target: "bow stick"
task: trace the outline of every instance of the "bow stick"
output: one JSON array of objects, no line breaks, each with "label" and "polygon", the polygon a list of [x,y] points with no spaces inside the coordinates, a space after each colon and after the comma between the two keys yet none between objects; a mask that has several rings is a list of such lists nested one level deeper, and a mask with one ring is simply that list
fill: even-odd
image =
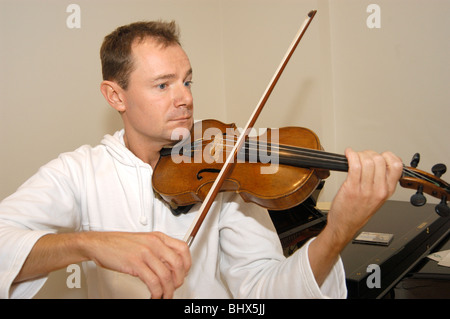
[{"label": "bow stick", "polygon": [[280,77],[288,62],[308,27],[315,15],[317,11],[314,10],[309,12],[307,17],[297,33],[270,82],[252,114],[242,133],[227,158],[223,166],[211,188],[201,206],[199,211],[185,237],[184,240],[188,245],[190,247],[195,237],[213,202],[220,190],[225,179],[228,175],[237,157],[237,155],[250,131],[252,128]]}]

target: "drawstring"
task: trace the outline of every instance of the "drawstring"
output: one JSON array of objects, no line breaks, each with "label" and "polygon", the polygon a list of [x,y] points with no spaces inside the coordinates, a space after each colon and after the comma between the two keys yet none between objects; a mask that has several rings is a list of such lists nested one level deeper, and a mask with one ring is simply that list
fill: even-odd
[{"label": "drawstring", "polygon": [[148,218],[145,212],[143,189],[143,184],[142,177],[139,165],[139,163],[136,163],[135,166],[138,178],[139,191],[140,209],[140,217],[139,221],[142,225],[146,226],[148,223]]}]

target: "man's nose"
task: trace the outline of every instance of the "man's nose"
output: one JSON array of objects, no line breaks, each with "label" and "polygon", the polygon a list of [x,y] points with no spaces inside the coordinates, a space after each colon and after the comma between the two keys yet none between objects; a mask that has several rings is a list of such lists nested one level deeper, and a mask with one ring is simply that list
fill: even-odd
[{"label": "man's nose", "polygon": [[190,87],[187,86],[183,84],[184,85],[177,86],[177,89],[175,90],[174,97],[174,103],[176,107],[184,107],[191,108],[193,103],[193,99],[192,94]]}]

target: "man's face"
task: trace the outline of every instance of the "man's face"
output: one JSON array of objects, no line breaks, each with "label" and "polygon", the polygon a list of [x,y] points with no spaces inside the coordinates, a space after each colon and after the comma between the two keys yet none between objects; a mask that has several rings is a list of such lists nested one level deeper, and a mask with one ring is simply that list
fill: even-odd
[{"label": "man's face", "polygon": [[137,138],[140,143],[157,143],[162,146],[172,143],[171,136],[174,129],[179,128],[190,130],[193,123],[193,100],[191,92],[192,70],[189,60],[183,49],[178,45],[171,45],[164,47],[148,37],[142,42],[134,44],[132,48],[133,62],[133,70],[130,75],[128,88],[123,93],[126,110],[122,114],[128,138]]}]

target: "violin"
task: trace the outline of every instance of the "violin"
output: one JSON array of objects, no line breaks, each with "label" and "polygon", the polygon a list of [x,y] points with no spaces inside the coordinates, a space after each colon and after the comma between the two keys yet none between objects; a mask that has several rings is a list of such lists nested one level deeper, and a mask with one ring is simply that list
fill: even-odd
[{"label": "violin", "polygon": [[[324,178],[328,178],[330,170],[348,171],[348,164],[345,156],[329,153],[324,151],[316,134],[309,129],[297,127],[288,127],[275,130],[269,129],[256,139],[248,137],[258,117],[292,55],[309,26],[317,11],[312,9],[298,31],[247,123],[240,134],[236,134],[236,127],[233,123],[228,125],[215,120],[209,120],[196,123],[189,134],[173,147],[161,150],[161,156],[154,170],[152,180],[154,191],[173,207],[187,207],[201,201],[201,207],[184,239],[187,244],[191,245],[217,194],[223,191],[232,191],[240,194],[245,201],[252,202],[272,210],[281,210],[298,205],[310,196]],[[450,216],[450,209],[447,205],[447,200],[450,196],[450,185],[439,178],[447,170],[443,164],[438,164],[434,175],[417,170],[415,166],[404,167],[400,185],[407,188],[417,189],[417,193],[411,197],[411,204],[418,206],[424,205],[426,201],[423,192],[442,200],[436,207],[436,212],[442,216]]]},{"label": "violin", "polygon": [[[347,165],[342,157],[323,152],[313,151],[321,149],[320,141],[316,134],[310,130],[299,127],[286,127],[279,129],[267,129],[263,135],[248,138],[238,154],[236,162],[222,186],[221,191],[232,191],[240,194],[245,201],[254,203],[271,210],[283,210],[296,206],[310,196],[322,179],[329,177],[329,169],[346,171]],[[238,136],[235,124],[225,124],[217,120],[205,120],[194,124],[190,136],[190,140],[179,143],[172,148],[162,150],[160,159],[153,174],[153,186],[163,199],[173,207],[186,206],[203,201],[222,167],[225,160],[237,140]],[[274,140],[279,140],[279,144],[270,143]],[[179,182],[171,183],[172,177]]]},{"label": "violin", "polygon": [[[247,138],[220,190],[222,192],[229,191],[238,193],[246,202],[252,202],[270,210],[285,210],[300,204],[312,194],[321,182],[330,175],[330,171],[348,171],[348,163],[345,156],[324,151],[316,134],[307,128],[297,127],[284,127],[277,129],[267,129],[263,134]],[[163,149],[153,174],[153,187],[160,196],[173,207],[187,206],[204,201],[234,145],[239,135],[235,124],[225,124],[217,120],[196,121],[191,131],[190,138],[181,142],[170,148]],[[423,192],[439,199],[441,203],[436,206],[436,212],[442,216],[450,216],[450,210],[446,203],[450,195],[450,185],[439,177],[447,170],[444,164],[436,164],[433,168],[434,175],[427,173],[416,168],[419,160],[419,154],[415,154],[410,167],[404,166],[402,175],[399,182],[402,187],[418,190],[411,198],[411,203],[416,206],[422,206],[427,202]]]}]

